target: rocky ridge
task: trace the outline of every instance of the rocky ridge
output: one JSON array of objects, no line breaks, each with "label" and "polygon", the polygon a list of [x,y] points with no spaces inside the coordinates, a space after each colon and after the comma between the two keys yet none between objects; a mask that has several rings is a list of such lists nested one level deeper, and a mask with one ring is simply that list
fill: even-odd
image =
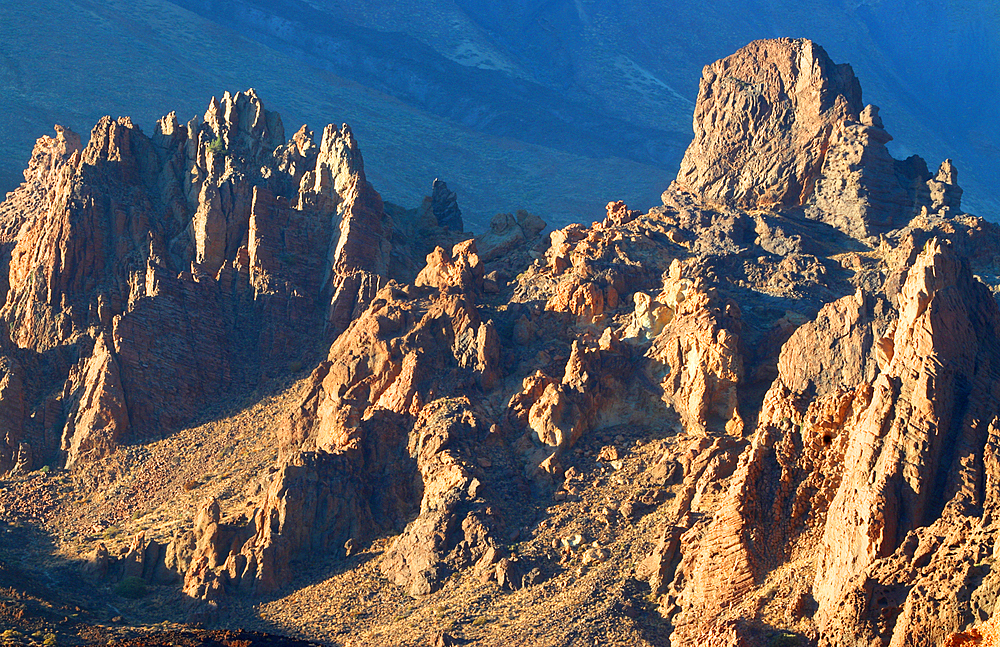
[{"label": "rocky ridge", "polygon": [[[525,212],[498,215],[484,235],[463,237],[458,202],[441,182],[416,210],[384,204],[368,182],[351,129],[327,127],[318,146],[304,126],[289,142],[253,93],[226,96],[185,128],[169,115],[150,139],[125,120],[100,122],[86,148],[67,130],[39,141],[21,188],[0,207],[0,249],[7,264],[0,408],[13,421],[6,437],[5,470],[20,473],[49,460],[82,473],[124,444],[172,430],[233,385],[289,370],[282,362],[315,363],[294,405],[275,424],[278,462],[232,515],[233,501],[205,498],[190,524],[168,536],[140,534],[117,556],[98,544],[90,558],[93,573],[113,579],[130,575],[184,591],[198,618],[215,622],[244,596],[272,594],[295,582],[302,558],[320,555],[346,560],[379,544],[378,573],[418,601],[479,585],[498,595],[608,575],[623,587],[612,612],[648,637],[668,633],[673,644],[935,645],[992,617],[999,583],[993,575],[996,418],[1000,327],[997,226],[961,211],[957,172],[947,160],[933,178],[921,159],[892,160],[877,107],[865,105],[854,73],[807,40],[757,41],[705,69],[695,116],[695,138],[661,206],[644,213],[612,201],[602,222],[564,227],[539,240],[545,222]],[[603,539],[587,547],[582,532],[547,541],[559,507],[606,485],[609,469],[625,498],[587,513],[586,533]],[[308,340],[325,346],[324,358],[302,351]]]}]

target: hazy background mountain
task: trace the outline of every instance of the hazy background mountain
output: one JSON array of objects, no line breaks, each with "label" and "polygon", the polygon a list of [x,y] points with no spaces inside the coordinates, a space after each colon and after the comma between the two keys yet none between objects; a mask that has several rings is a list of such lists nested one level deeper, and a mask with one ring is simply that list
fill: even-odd
[{"label": "hazy background mountain", "polygon": [[805,36],[822,44],[837,62],[850,62],[861,80],[867,101],[880,105],[896,157],[920,153],[933,169],[946,156],[959,166],[967,209],[992,218],[1000,217],[1000,121],[993,117],[1000,91],[1000,5],[984,0],[937,2],[890,0],[721,0],[711,3],[623,0],[427,0],[418,3],[387,0],[62,0],[33,0],[0,5],[0,188],[10,190],[18,180],[34,140],[59,122],[84,133],[103,114],[129,114],[148,132],[157,116],[174,109],[182,120],[203,112],[208,96],[255,86],[269,108],[282,112],[288,136],[303,122],[317,130],[329,122],[350,122],[360,140],[371,179],[388,200],[414,206],[438,176],[449,182],[474,228],[482,230],[492,213],[526,207],[556,224],[599,217],[609,199],[625,199],[632,207],[649,208],[672,178],[691,133],[691,114],[702,67],[758,37]]}]

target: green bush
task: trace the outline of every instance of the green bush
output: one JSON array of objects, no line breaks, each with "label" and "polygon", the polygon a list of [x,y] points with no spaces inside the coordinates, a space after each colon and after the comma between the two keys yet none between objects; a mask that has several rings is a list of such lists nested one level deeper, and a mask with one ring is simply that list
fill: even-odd
[{"label": "green bush", "polygon": [[216,154],[224,154],[226,151],[225,143],[220,135],[210,142],[208,146],[208,150]]},{"label": "green bush", "polygon": [[132,576],[125,578],[115,586],[115,592],[118,596],[133,599],[137,599],[143,597],[147,592],[146,584],[141,578]]},{"label": "green bush", "polygon": [[772,635],[768,643],[768,647],[797,647],[802,644],[801,637],[792,633],[782,631],[773,635]]}]

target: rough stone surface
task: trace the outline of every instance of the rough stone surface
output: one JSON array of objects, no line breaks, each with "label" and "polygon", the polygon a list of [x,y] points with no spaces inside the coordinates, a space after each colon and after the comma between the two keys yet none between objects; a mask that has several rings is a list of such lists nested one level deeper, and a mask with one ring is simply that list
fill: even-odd
[{"label": "rough stone surface", "polygon": [[435,179],[432,186],[431,204],[433,213],[438,225],[452,231],[461,232],[464,228],[461,211],[458,205],[456,193],[448,189],[447,184],[439,179]]},{"label": "rough stone surface", "polygon": [[[182,126],[172,113],[158,122],[153,136],[146,136],[127,118],[100,120],[84,148],[78,135],[57,126],[57,137],[39,139],[22,184],[0,207],[0,260],[4,269],[2,317],[5,338],[2,386],[11,432],[3,460],[10,470],[21,440],[31,443],[37,460],[75,465],[82,459],[104,456],[122,441],[167,431],[192,418],[204,403],[309,356],[318,321],[330,336],[346,327],[388,278],[392,227],[379,196],[365,178],[362,156],[349,128],[326,127],[318,146],[304,127],[286,144],[280,116],[265,110],[253,90],[212,100],[204,116]],[[27,386],[21,374],[24,366],[38,369]]]},{"label": "rough stone surface", "polygon": [[949,159],[932,180],[924,161],[915,156],[903,162],[893,159],[884,145],[893,138],[884,129],[877,105],[863,106],[861,88],[849,64],[835,64],[821,47],[805,39],[757,40],[730,56],[704,68],[694,119],[695,138],[686,152],[672,190],[690,192],[707,204],[749,209],[779,209],[804,208],[807,217],[825,222],[857,238],[903,226],[925,206],[934,212],[945,206],[958,211],[962,194]]},{"label": "rough stone surface", "polygon": [[862,111],[861,87],[849,65],[835,65],[821,47],[807,40],[780,39],[756,41],[730,56],[704,68],[694,118],[695,137],[684,158],[677,179],[677,185],[698,195],[704,202],[735,205],[744,208],[806,204],[824,160],[834,127]]},{"label": "rough stone surface", "polygon": [[[229,452],[254,444],[248,434],[274,431],[243,496],[216,481],[184,480],[176,519],[138,526],[114,550],[76,538],[89,575],[112,583],[126,576],[170,586],[210,622],[237,596],[253,596],[313,613],[299,598],[322,586],[349,587],[347,594],[433,632],[445,612],[465,619],[493,604],[499,617],[461,624],[464,632],[488,644],[509,611],[579,618],[552,644],[588,644],[622,630],[622,644],[886,646],[981,644],[991,633],[1000,587],[996,564],[1000,498],[1000,227],[960,211],[962,193],[949,160],[932,176],[921,159],[892,160],[877,108],[863,105],[856,78],[810,42],[760,41],[705,69],[696,116],[696,135],[676,182],[648,213],[611,201],[602,221],[550,231],[530,213],[500,214],[489,232],[475,239],[453,232],[435,207],[445,188],[413,209],[384,204],[366,179],[357,143],[348,127],[327,127],[318,142],[305,127],[285,143],[279,120],[251,93],[225,97],[185,127],[168,115],[148,138],[126,119],[100,121],[86,148],[67,130],[39,141],[21,188],[0,205],[0,259],[4,302],[0,318],[0,514],[13,522],[45,518],[61,482],[31,471],[66,464],[81,487],[103,487],[122,524],[137,497],[122,462],[195,415],[215,416],[233,390],[295,375],[298,383],[249,429],[244,418],[205,423],[205,435],[240,426]],[[153,474],[175,469],[176,451]],[[74,536],[105,531],[96,523]],[[413,639],[452,641],[442,633]]]}]

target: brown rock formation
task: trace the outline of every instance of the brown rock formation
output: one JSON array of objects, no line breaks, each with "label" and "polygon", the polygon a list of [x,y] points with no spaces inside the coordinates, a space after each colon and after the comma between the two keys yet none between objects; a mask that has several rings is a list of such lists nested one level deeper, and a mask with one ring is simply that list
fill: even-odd
[{"label": "brown rock formation", "polygon": [[1000,644],[1000,621],[995,616],[989,620],[966,631],[953,634],[943,643],[943,647],[994,647]]},{"label": "brown rock formation", "polygon": [[415,283],[416,287],[427,286],[444,290],[454,289],[460,292],[479,292],[483,289],[484,267],[479,257],[475,241],[471,240],[455,245],[450,253],[439,246],[426,258],[427,264],[416,277]]},{"label": "brown rock formation", "polygon": [[421,410],[411,435],[409,453],[416,461],[423,483],[423,495],[420,505],[420,513],[390,547],[381,566],[382,572],[412,595],[425,595],[437,590],[452,571],[475,565],[482,569],[491,567],[499,558],[499,544],[494,535],[498,521],[484,499],[484,484],[471,473],[470,465],[474,455],[474,446],[490,433],[489,426],[475,414],[466,400],[437,400]]},{"label": "brown rock formation", "polygon": [[69,409],[64,433],[62,450],[66,452],[66,466],[71,467],[93,455],[107,455],[129,433],[129,419],[118,366],[104,336],[99,336],[92,354],[71,371],[66,384],[66,392],[63,399]]},{"label": "brown rock formation", "polygon": [[704,68],[694,118],[695,137],[681,164],[676,184],[710,204],[729,204],[744,208],[805,204],[823,163],[834,126],[862,110],[861,88],[849,65],[835,65],[822,48],[807,40],[779,39],[753,42],[738,52]]},{"label": "brown rock formation", "polygon": [[490,322],[482,322],[469,294],[449,290],[466,284],[456,278],[473,276],[468,267],[479,267],[472,241],[459,245],[455,256],[466,272],[448,272],[436,263],[443,250],[431,255],[421,276],[445,276],[435,293],[393,283],[379,291],[369,308],[332,344],[328,359],[313,372],[311,388],[282,435],[282,462],[248,526],[235,531],[235,538],[214,539],[209,531],[195,529],[195,543],[217,556],[202,563],[196,557],[186,569],[185,591],[202,598],[208,582],[220,581],[224,590],[267,591],[291,579],[290,559],[303,550],[337,550],[348,541],[365,542],[405,522],[419,502],[419,513],[390,551],[383,568],[387,575],[417,596],[435,591],[452,570],[466,567],[497,551],[488,529],[492,524],[482,502],[483,486],[463,465],[473,453],[472,446],[485,440],[492,427],[464,400],[447,400],[447,394],[489,391],[499,375],[499,341]]},{"label": "brown rock formation", "polygon": [[88,564],[93,575],[180,583],[186,596],[220,606],[228,596],[275,590],[296,578],[296,559],[316,554],[339,558],[384,545],[375,567],[410,596],[502,595],[554,577],[559,586],[537,593],[554,605],[595,605],[552,590],[610,591],[601,616],[645,625],[653,639],[679,644],[912,646],[982,640],[996,616],[1000,402],[1000,227],[959,212],[962,193],[949,160],[932,177],[921,159],[892,160],[876,107],[863,107],[856,78],[808,40],[755,42],[704,71],[693,142],[663,205],[644,213],[612,201],[602,222],[564,227],[535,244],[545,223],[527,213],[497,215],[490,230],[473,240],[451,231],[456,204],[441,182],[417,210],[385,205],[369,183],[351,129],[327,127],[318,143],[304,127],[285,144],[280,122],[250,93],[226,97],[184,128],[168,115],[149,139],[127,120],[102,119],[86,149],[67,131],[39,141],[23,186],[0,207],[0,266],[5,267],[0,329],[0,472],[25,472],[59,455],[75,469],[144,433],[179,425],[239,385],[290,371],[312,342],[325,349],[278,432],[278,460],[239,516],[208,496],[169,541],[140,534],[115,558],[98,546]]},{"label": "brown rock formation", "polygon": [[[977,421],[991,418],[997,395],[992,387],[976,388],[973,384],[993,385],[997,359],[996,334],[1000,316],[995,300],[947,245],[933,241],[915,258],[894,309],[885,300],[858,293],[824,307],[816,321],[800,328],[785,345],[778,364],[779,376],[765,398],[756,432],[711,523],[685,534],[684,556],[667,599],[680,638],[698,636],[708,615],[723,616],[764,582],[777,561],[792,561],[814,553],[816,573],[811,592],[818,606],[815,618],[824,644],[842,645],[890,634],[894,644],[917,644],[914,640],[945,636],[964,624],[962,612],[950,602],[948,614],[937,604],[953,597],[967,575],[970,552],[981,550],[982,535],[966,530],[982,505],[988,505],[982,488],[991,478],[988,465],[967,458],[982,453],[993,423],[983,426]],[[943,555],[935,570],[927,565],[925,541],[957,532],[959,552]],[[657,552],[673,560],[669,532]],[[943,569],[957,576],[932,583],[926,578]]]},{"label": "brown rock formation", "polygon": [[704,68],[694,119],[695,138],[687,151],[672,190],[690,192],[704,203],[747,209],[784,209],[804,206],[807,216],[827,223],[858,238],[905,225],[923,206],[935,211],[945,206],[958,211],[961,193],[948,161],[933,180],[922,159],[914,156],[903,163],[892,159],[884,145],[893,138],[884,130],[877,106],[863,106],[860,85],[848,64],[835,65],[822,48],[805,39],[757,40],[730,56]]},{"label": "brown rock formation", "polygon": [[[83,150],[77,135],[57,126],[57,138],[40,138],[25,176],[26,182],[3,203],[1,248],[5,299],[0,316],[17,352],[56,353],[62,360],[47,363],[35,389],[65,382],[54,404],[66,421],[57,429],[48,428],[49,418],[36,415],[51,399],[25,403],[12,368],[7,369],[5,408],[18,408],[7,452],[12,456],[27,418],[46,427],[32,433],[43,438],[61,437],[66,463],[74,466],[83,456],[100,457],[124,438],[170,429],[191,418],[204,403],[240,384],[252,384],[275,365],[309,353],[307,339],[315,335],[316,321],[326,321],[333,332],[344,329],[388,277],[391,225],[378,195],[366,180],[360,150],[349,128],[327,127],[317,147],[305,127],[286,145],[279,115],[266,111],[252,90],[212,101],[205,115],[182,126],[172,114],[160,120],[152,137],[145,136],[129,119],[101,119]],[[47,462],[59,446],[44,442],[34,448]]]},{"label": "brown rock formation", "polygon": [[[852,431],[845,455],[847,470],[827,517],[814,589],[820,607],[819,624],[824,629],[844,616],[835,605],[854,587],[845,585],[878,560],[902,548],[909,532],[932,525],[939,519],[947,519],[951,526],[977,514],[979,506],[990,506],[988,483],[995,477],[985,455],[981,465],[969,458],[987,452],[998,396],[995,386],[1000,371],[997,336],[1000,331],[1000,310],[987,288],[973,279],[967,265],[945,246],[935,241],[927,245],[910,269],[899,298],[899,318],[890,340],[880,344],[884,366],[872,386],[870,401]],[[908,642],[907,634],[919,631],[906,618],[923,619],[930,608],[915,588],[912,597],[907,596],[902,615],[892,630],[898,643]],[[918,629],[925,635],[932,631],[944,638],[957,618],[943,617]],[[867,631],[880,631],[874,618],[858,628]],[[869,607],[866,614],[876,615],[878,611]]]},{"label": "brown rock formation", "polygon": [[651,311],[645,299],[638,299],[634,322],[646,336],[660,328],[646,356],[652,360],[651,377],[659,377],[665,400],[673,406],[688,429],[702,431],[710,427],[723,428],[732,435],[743,436],[743,422],[738,411],[737,385],[743,380],[742,358],[739,347],[740,321],[741,314],[735,302],[720,303],[716,294],[695,282],[683,279],[680,265],[676,260],[671,266],[662,291],[652,303],[663,304]]}]

